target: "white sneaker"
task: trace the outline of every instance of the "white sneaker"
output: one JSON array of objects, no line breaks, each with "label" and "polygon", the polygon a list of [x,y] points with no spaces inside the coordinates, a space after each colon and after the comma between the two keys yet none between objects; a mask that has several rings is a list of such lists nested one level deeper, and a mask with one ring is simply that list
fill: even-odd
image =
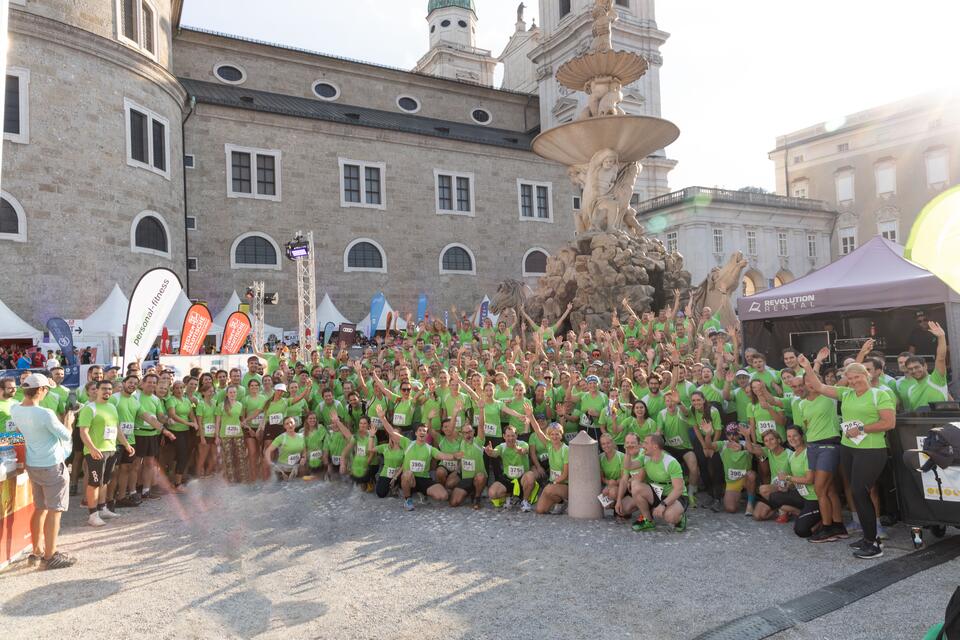
[{"label": "white sneaker", "polygon": [[513,497],[507,497],[504,504],[504,509],[511,509],[515,506],[516,506],[515,498]]},{"label": "white sneaker", "polygon": [[[551,514],[556,515],[560,515],[564,513],[566,509],[566,503],[559,503],[554,505],[551,510]],[[607,511],[610,511],[610,516],[612,517],[613,510],[605,509],[605,516]]]},{"label": "white sneaker", "polygon": [[522,512],[529,512],[533,510],[532,506],[527,500],[523,500],[520,508]]},{"label": "white sneaker", "polygon": [[98,514],[100,515],[101,519],[105,520],[114,519],[122,517],[120,514],[110,511],[106,506],[103,510],[98,510]]},{"label": "white sneaker", "polygon": [[90,514],[88,520],[88,525],[95,527],[101,527],[107,525],[100,516],[99,512],[95,512]]}]

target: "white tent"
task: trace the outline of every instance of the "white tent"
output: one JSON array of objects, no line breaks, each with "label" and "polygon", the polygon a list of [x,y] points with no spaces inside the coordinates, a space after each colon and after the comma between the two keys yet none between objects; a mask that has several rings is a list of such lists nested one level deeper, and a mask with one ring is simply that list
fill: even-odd
[{"label": "white tent", "polygon": [[[474,326],[481,326],[480,319],[480,313],[479,306],[472,319]],[[488,317],[494,325],[495,327],[499,318],[499,314],[494,314],[492,311],[488,310]],[[481,303],[483,302],[487,302],[489,306],[491,302],[489,297],[485,295]]]},{"label": "white tent", "polygon": [[0,300],[0,339],[11,340],[23,340],[30,339],[35,344],[40,342],[42,338],[43,332],[35,329],[24,321]]},{"label": "white tent", "polygon": [[[376,331],[386,331],[386,317],[389,312],[393,312],[395,316],[397,315],[387,299],[385,297],[383,309],[381,313],[379,322]],[[367,336],[371,335],[370,327],[371,319],[369,312],[357,325],[357,329]],[[404,319],[400,318],[393,321],[393,329],[401,330],[406,329],[407,325]]]},{"label": "white tent", "polygon": [[123,333],[123,328],[126,323],[129,301],[116,283],[105,301],[89,316],[83,320],[83,329],[82,338],[87,339],[101,337],[121,337]]},{"label": "white tent", "polygon": [[325,294],[317,308],[318,330],[318,335],[322,335],[326,324],[332,322],[338,329],[341,324],[351,322],[337,308],[332,301],[329,294]]}]

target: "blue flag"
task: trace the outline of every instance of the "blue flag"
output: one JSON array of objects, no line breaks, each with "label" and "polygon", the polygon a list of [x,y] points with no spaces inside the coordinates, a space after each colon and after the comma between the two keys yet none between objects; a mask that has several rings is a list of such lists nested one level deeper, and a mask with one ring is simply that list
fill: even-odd
[{"label": "blue flag", "polygon": [[444,313],[444,326],[449,329],[449,312],[445,310]]},{"label": "blue flag", "polygon": [[48,319],[47,326],[48,330],[54,340],[59,346],[64,358],[64,365],[67,366],[76,364],[75,352],[71,329],[64,319],[57,317]]},{"label": "blue flag", "polygon": [[370,324],[368,337],[372,338],[376,334],[385,304],[385,297],[382,292],[378,292],[371,300],[370,315]]},{"label": "blue flag", "polygon": [[337,326],[332,322],[327,322],[324,328],[323,335],[323,343],[324,345],[328,344],[333,333]]},{"label": "blue flag", "polygon": [[482,301],[478,325],[483,326],[484,321],[486,320],[489,315],[489,300]]},{"label": "blue flag", "polygon": [[422,322],[425,318],[427,307],[428,301],[426,293],[421,293],[418,300],[417,318],[417,322]]}]

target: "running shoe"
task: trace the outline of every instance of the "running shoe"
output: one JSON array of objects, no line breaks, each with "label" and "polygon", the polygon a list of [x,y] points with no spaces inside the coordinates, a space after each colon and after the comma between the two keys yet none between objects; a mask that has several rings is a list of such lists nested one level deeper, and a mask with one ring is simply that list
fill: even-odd
[{"label": "running shoe", "polygon": [[67,568],[76,564],[76,559],[56,551],[50,559],[42,559],[40,563],[40,570],[50,570]]},{"label": "running shoe", "polygon": [[689,507],[692,508],[696,508],[697,506],[697,500],[694,492],[689,492]]},{"label": "running shoe", "polygon": [[151,492],[147,492],[142,495],[142,500],[151,500],[160,499],[162,496],[157,493]]},{"label": "running shoe", "polygon": [[747,517],[752,517],[754,512],[754,506],[755,505],[748,503],[745,509],[744,516]]},{"label": "running shoe", "polygon": [[566,503],[558,503],[551,508],[551,514],[560,515],[564,513],[566,509]]},{"label": "running shoe", "polygon": [[644,519],[635,523],[633,529],[640,532],[647,531],[651,531],[656,529],[656,524],[651,520]]},{"label": "running shoe", "polygon": [[866,543],[865,539],[861,538],[861,539],[848,545],[851,549],[858,550],[864,547]]},{"label": "running shoe", "polygon": [[532,506],[527,500],[523,500],[521,503],[520,510],[523,512],[529,512],[533,510]]},{"label": "running shoe", "polygon": [[29,567],[35,567],[42,562],[42,557],[38,555],[31,553],[27,559],[27,563]]},{"label": "running shoe", "polygon": [[823,543],[836,541],[838,538],[833,533],[833,526],[827,527],[820,527],[822,528],[808,538],[808,542],[813,543]]},{"label": "running shoe", "polygon": [[843,524],[839,523],[832,524],[833,535],[839,540],[849,539],[849,535],[846,529]]},{"label": "running shoe", "polygon": [[862,526],[858,520],[855,519],[850,522],[851,523],[845,527],[849,533],[862,534]]},{"label": "running shoe", "polygon": [[507,497],[505,500],[504,505],[503,505],[505,509],[509,509],[513,508],[516,504],[515,499],[512,497]]},{"label": "running shoe", "polygon": [[687,526],[687,517],[685,513],[681,517],[680,521],[674,528],[674,532],[678,533],[686,531]]},{"label": "running shoe", "polygon": [[712,496],[708,495],[700,502],[700,508],[710,508],[715,504],[716,500]]},{"label": "running shoe", "polygon": [[122,517],[121,515],[116,513],[105,507],[104,509],[98,511],[98,513],[102,519],[106,520],[119,518]]},{"label": "running shoe", "polygon": [[88,516],[88,525],[95,527],[101,527],[106,525],[98,512],[94,512]]},{"label": "running shoe", "polygon": [[404,502],[404,509],[408,511],[413,511],[415,508],[413,499],[412,498],[406,498]]},{"label": "running shoe", "polygon": [[643,524],[645,521],[645,519],[639,519],[635,521],[634,522],[631,527],[633,531],[638,532],[642,530]]},{"label": "running shoe", "polygon": [[854,551],[854,556],[861,559],[875,559],[883,556],[882,546],[877,541],[872,543],[866,543],[861,547]]},{"label": "running shoe", "polygon": [[491,501],[492,506],[496,509],[500,509],[504,506],[505,502],[506,501],[502,498],[492,498]]}]

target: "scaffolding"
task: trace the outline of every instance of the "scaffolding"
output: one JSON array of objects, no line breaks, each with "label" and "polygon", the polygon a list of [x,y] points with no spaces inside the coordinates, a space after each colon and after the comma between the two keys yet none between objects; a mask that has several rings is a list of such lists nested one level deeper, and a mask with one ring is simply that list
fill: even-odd
[{"label": "scaffolding", "polygon": [[[314,235],[312,231],[305,236],[308,247],[306,256],[295,259],[297,279],[298,315],[298,336],[301,355],[306,358],[312,348],[311,344],[317,331],[317,317],[315,271]],[[303,235],[298,233],[298,239]]]},{"label": "scaffolding", "polygon": [[251,315],[251,327],[253,347],[255,352],[261,351],[264,347],[264,313],[265,281],[254,281],[251,287],[253,297],[250,303]]}]

